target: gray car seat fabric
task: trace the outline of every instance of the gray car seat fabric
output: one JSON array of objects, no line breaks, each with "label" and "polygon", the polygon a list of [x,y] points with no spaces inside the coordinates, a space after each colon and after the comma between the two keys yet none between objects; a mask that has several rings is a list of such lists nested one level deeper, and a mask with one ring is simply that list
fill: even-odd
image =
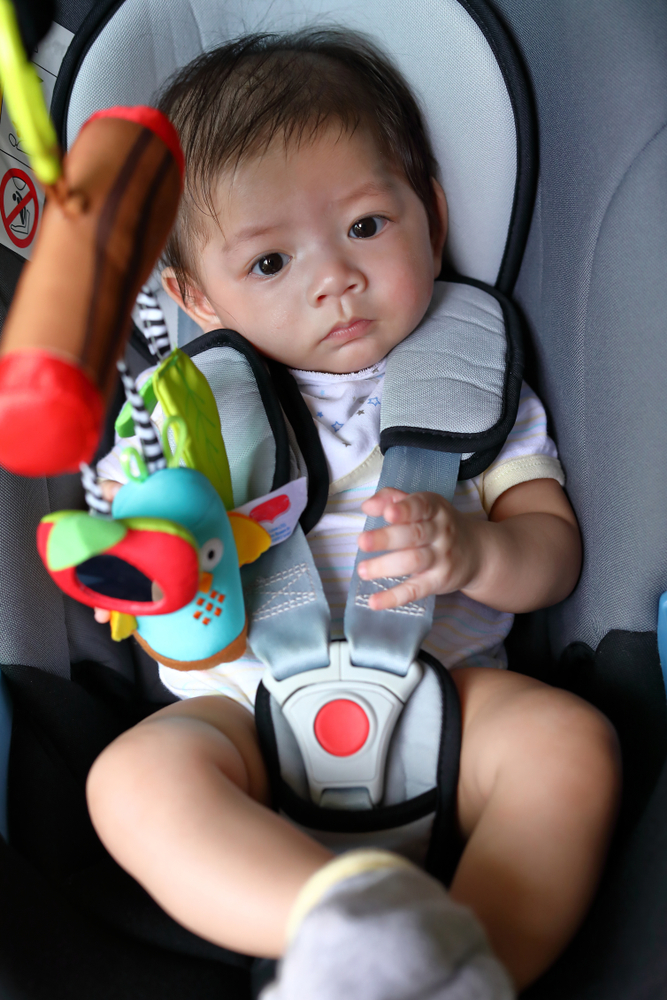
[{"label": "gray car seat fabric", "polygon": [[527,317],[536,353],[539,389],[547,406],[567,477],[567,488],[586,541],[582,578],[573,596],[547,615],[553,650],[558,655],[569,642],[582,641],[595,648],[610,630],[655,631],[658,597],[667,587],[667,552],[663,543],[667,473],[667,428],[664,385],[667,366],[667,284],[664,279],[667,244],[667,7],[661,3],[609,0],[602,4],[563,2],[536,5],[527,0],[498,0],[496,6],[518,41],[529,70],[539,113],[540,177],[533,223],[514,295]]},{"label": "gray car seat fabric", "polygon": [[0,470],[0,510],[3,526],[3,556],[0,568],[0,663],[33,666],[65,678],[70,676],[70,664],[92,659],[119,674],[131,683],[135,682],[137,669],[132,644],[112,642],[107,627],[97,625],[88,609],[64,595],[51,581],[36,552],[35,530],[40,518],[55,510],[85,508],[79,477],[74,475],[48,479],[25,479]]},{"label": "gray car seat fabric", "polygon": [[116,669],[123,669],[124,653],[119,657],[102,630],[96,628],[82,607],[69,599],[53,586],[35,550],[34,531],[40,518],[52,510],[82,507],[83,498],[78,476],[68,476],[46,480],[23,479],[0,469],[0,508],[5,532],[0,582],[2,605],[0,612],[0,662],[7,664],[25,664],[41,668],[64,677],[69,677],[71,663],[93,655],[101,662],[109,662]]}]

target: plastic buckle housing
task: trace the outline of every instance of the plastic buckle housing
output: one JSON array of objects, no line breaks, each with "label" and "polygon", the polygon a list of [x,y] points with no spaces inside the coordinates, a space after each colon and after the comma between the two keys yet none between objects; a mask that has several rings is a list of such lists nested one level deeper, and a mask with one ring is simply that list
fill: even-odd
[{"label": "plastic buckle housing", "polygon": [[343,640],[330,643],[330,662],[329,667],[302,672],[278,682],[267,670],[262,682],[279,704],[293,732],[302,755],[313,803],[329,808],[370,808],[379,804],[384,793],[385,766],[390,741],[401,710],[423,676],[423,666],[414,660],[404,677],[381,669],[358,667],[351,663],[348,642]]}]

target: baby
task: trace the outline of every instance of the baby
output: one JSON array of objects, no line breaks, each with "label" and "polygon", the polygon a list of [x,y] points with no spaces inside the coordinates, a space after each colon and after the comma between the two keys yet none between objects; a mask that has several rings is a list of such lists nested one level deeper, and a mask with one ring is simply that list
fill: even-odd
[{"label": "baby", "polygon": [[[292,368],[320,433],[333,485],[327,511],[309,538],[338,630],[363,514],[383,517],[388,526],[360,534],[358,545],[367,553],[382,552],[360,565],[364,578],[406,578],[369,599],[372,609],[393,608],[436,593],[434,627],[425,644],[450,669],[462,703],[462,737],[457,820],[465,847],[449,893],[392,854],[350,855],[332,861],[333,854],[268,808],[267,779],[250,711],[262,666],[251,657],[204,672],[181,674],[161,667],[161,678],[184,699],[156,713],[112,743],[97,760],[88,779],[88,801],[95,828],[113,856],[182,924],[217,944],[256,955],[284,957],[277,997],[385,996],[369,990],[355,964],[355,933],[326,931],[309,953],[322,902],[343,891],[351,910],[384,884],[385,911],[400,897],[411,912],[436,913],[420,923],[429,957],[418,960],[408,931],[384,937],[380,954],[373,954],[373,934],[364,938],[364,972],[414,960],[406,993],[393,982],[391,997],[449,996],[446,984],[430,993],[417,978],[440,961],[445,984],[454,962],[443,931],[458,903],[470,907],[517,990],[532,982],[559,954],[582,919],[597,883],[616,809],[620,781],[616,736],[598,712],[572,695],[506,670],[502,644],[514,614],[554,604],[572,592],[581,566],[581,540],[539,399],[524,386],[517,422],[498,458],[484,475],[458,485],[453,504],[434,493],[375,492],[384,358],[417,327],[429,307],[447,233],[447,204],[417,104],[396,71],[362,39],[330,30],[282,38],[253,36],[199,57],[172,82],[160,102],[181,135],[187,166],[186,191],[166,256],[163,286],[202,330],[236,329],[263,354]],[[475,966],[483,982],[475,996],[510,996],[502,971],[489,956]],[[121,481],[114,453],[99,465],[101,475]],[[313,978],[316,967],[328,970],[325,993]]]}]

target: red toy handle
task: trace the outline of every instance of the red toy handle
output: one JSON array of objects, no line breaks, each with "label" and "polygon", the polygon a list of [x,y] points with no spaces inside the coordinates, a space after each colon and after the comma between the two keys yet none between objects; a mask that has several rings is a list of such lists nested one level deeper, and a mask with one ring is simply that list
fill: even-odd
[{"label": "red toy handle", "polygon": [[0,464],[15,473],[34,476],[76,471],[81,461],[90,461],[100,438],[105,405],[116,383],[115,362],[123,352],[130,326],[130,315],[136,296],[156,263],[175,218],[182,186],[183,158],[176,132],[166,117],[153,108],[112,108],[93,115],[82,129],[65,162],[65,180],[49,196],[31,262],[24,269],[0,341]]}]

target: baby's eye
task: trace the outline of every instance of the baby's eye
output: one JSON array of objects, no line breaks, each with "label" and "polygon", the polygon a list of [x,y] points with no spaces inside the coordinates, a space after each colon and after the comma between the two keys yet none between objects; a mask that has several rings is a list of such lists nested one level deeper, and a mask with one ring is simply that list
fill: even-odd
[{"label": "baby's eye", "polygon": [[275,253],[266,254],[260,257],[253,265],[251,269],[251,273],[259,274],[265,276],[272,276],[280,272],[290,261],[290,257],[284,253],[274,252]]},{"label": "baby's eye", "polygon": [[387,221],[384,217],[378,216],[369,216],[361,219],[354,223],[349,231],[349,236],[356,239],[366,239],[377,235],[384,227]]}]

